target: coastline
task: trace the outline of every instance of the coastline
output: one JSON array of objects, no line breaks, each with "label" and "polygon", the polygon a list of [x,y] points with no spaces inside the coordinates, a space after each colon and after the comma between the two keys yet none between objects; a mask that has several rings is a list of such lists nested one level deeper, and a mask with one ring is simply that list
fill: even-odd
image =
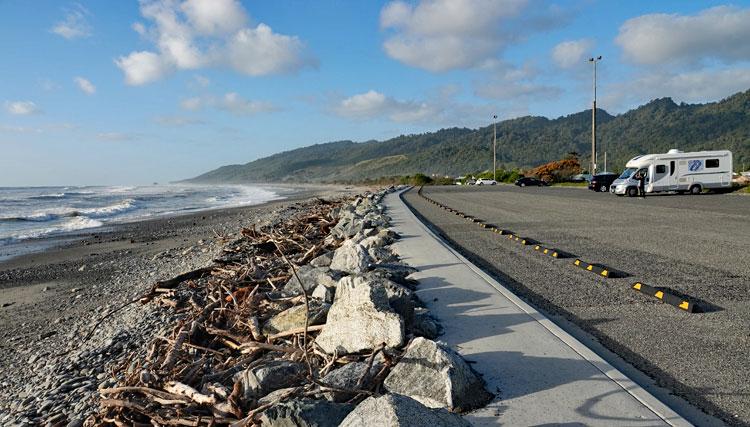
[{"label": "coastline", "polygon": [[[283,199],[249,206],[214,209],[176,216],[168,216],[118,224],[52,239],[58,239],[59,246],[38,252],[22,255],[0,262],[0,374],[3,378],[0,390],[0,413],[18,414],[22,409],[48,412],[62,402],[68,393],[54,394],[64,382],[85,376],[80,392],[85,396],[106,380],[105,362],[128,347],[141,344],[168,323],[164,313],[157,309],[134,304],[108,318],[86,342],[82,340],[105,313],[139,296],[154,283],[209,264],[225,244],[244,227],[275,222],[304,206],[305,201],[317,197],[334,198],[357,192],[363,188],[336,186],[304,187]],[[85,411],[92,399],[80,397],[75,412]],[[98,362],[92,363],[89,357],[96,357]]]}]

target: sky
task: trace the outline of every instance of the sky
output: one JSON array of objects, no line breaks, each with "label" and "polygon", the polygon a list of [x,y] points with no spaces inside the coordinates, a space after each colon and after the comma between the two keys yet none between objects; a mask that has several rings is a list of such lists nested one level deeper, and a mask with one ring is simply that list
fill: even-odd
[{"label": "sky", "polygon": [[452,127],[477,127],[491,124],[495,114],[501,120],[528,115],[558,117],[591,108],[593,67],[588,58],[602,56],[597,65],[597,105],[616,115],[656,98],[671,97],[677,102],[696,103],[713,102],[750,87],[750,2],[680,1],[530,0],[290,1],[189,0],[0,1],[0,186],[149,184],[188,178],[226,164],[241,164],[282,151],[318,143],[341,140],[367,141]]}]

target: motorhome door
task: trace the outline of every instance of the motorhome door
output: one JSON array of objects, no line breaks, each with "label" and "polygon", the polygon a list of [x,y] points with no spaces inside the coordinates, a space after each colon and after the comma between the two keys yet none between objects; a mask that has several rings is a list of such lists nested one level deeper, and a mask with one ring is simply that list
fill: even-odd
[{"label": "motorhome door", "polygon": [[649,192],[653,192],[666,191],[670,190],[671,186],[669,171],[669,164],[665,161],[661,161],[652,165],[649,169],[650,180],[649,181],[650,187]]}]

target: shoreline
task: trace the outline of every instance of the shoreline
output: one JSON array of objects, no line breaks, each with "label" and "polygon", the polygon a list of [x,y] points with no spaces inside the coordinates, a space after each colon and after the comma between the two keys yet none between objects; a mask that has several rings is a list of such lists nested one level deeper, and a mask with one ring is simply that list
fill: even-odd
[{"label": "shoreline", "polygon": [[[54,389],[66,381],[84,376],[88,379],[81,392],[95,390],[107,377],[103,362],[110,360],[113,344],[119,353],[129,346],[140,345],[169,323],[162,310],[134,304],[108,318],[87,342],[82,341],[104,314],[141,295],[154,283],[209,264],[221,251],[222,247],[245,227],[255,224],[272,224],[295,212],[309,200],[318,197],[330,199],[361,191],[361,188],[327,187],[300,191],[286,198],[256,205],[217,209],[182,215],[112,225],[111,229],[76,233],[73,240],[43,251],[22,255],[0,262],[0,374],[3,378],[0,390],[0,413],[16,413],[24,407],[43,407],[47,399],[55,405],[68,394],[54,394]],[[102,349],[107,349],[96,364],[87,359]],[[91,401],[82,398],[79,409],[84,410]]]}]

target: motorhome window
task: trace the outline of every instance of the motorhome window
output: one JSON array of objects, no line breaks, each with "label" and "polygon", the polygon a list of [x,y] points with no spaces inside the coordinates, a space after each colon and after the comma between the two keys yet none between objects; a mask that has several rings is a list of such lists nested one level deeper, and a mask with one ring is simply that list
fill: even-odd
[{"label": "motorhome window", "polygon": [[656,168],[656,173],[658,174],[662,174],[666,173],[666,165],[657,165]]},{"label": "motorhome window", "polygon": [[705,167],[708,168],[718,168],[719,166],[719,159],[707,159],[705,163]]},{"label": "motorhome window", "polygon": [[671,161],[670,164],[670,176],[674,175],[675,169],[675,161]]},{"label": "motorhome window", "polygon": [[619,179],[627,179],[631,177],[632,175],[636,170],[635,168],[628,168],[623,171],[623,172],[619,177]]}]

